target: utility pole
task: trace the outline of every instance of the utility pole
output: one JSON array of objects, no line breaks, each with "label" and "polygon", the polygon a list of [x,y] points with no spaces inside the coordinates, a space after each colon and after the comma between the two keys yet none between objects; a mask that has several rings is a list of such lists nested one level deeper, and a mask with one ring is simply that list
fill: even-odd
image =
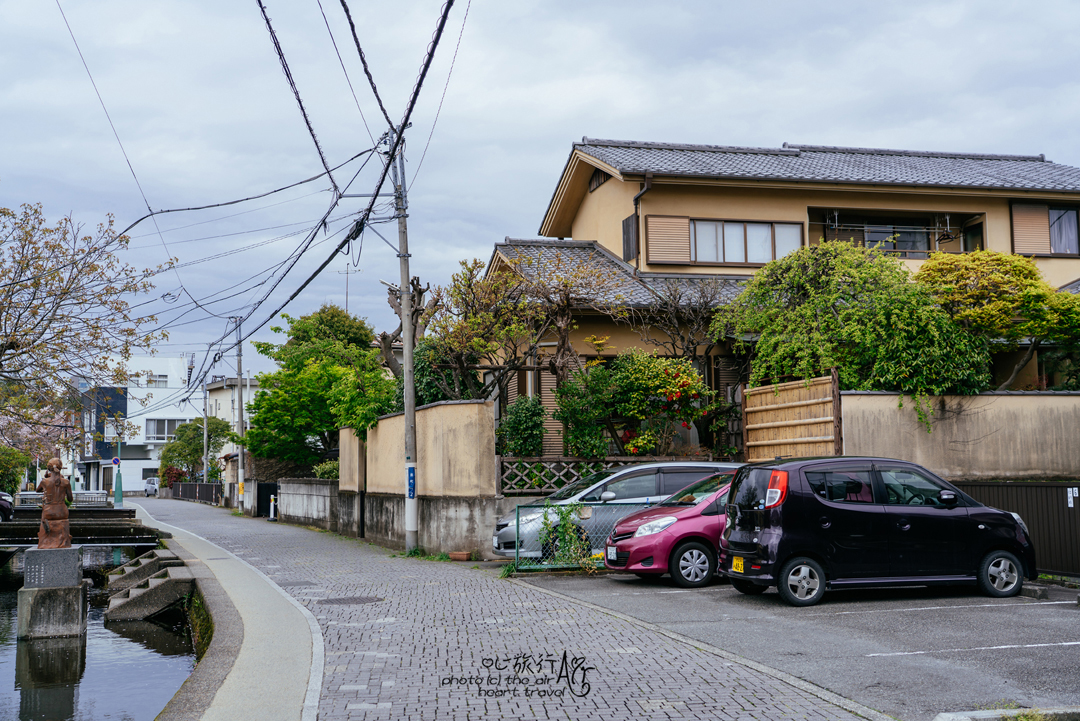
[{"label": "utility pole", "polygon": [[239,398],[237,405],[237,432],[241,439],[238,448],[238,477],[240,510],[245,511],[245,465],[244,461],[245,451],[243,444],[244,428],[242,350],[242,335],[241,331],[242,317],[235,317],[237,328],[237,391]]},{"label": "utility pole", "polygon": [[209,482],[208,470],[208,396],[207,381],[204,376],[203,383],[203,418],[204,422],[203,445],[203,453],[202,457],[203,465],[203,483]]},{"label": "utility pole", "polygon": [[[400,263],[401,281],[399,286],[403,345],[403,379],[406,488],[405,505],[405,540],[406,552],[418,548],[418,503],[416,495],[416,446],[415,391],[413,356],[414,335],[412,319],[413,300],[411,287],[407,230],[407,203],[403,154],[403,144],[399,144],[398,158],[390,158],[399,236],[398,256]],[[392,132],[389,138],[390,147],[394,147],[395,139]],[[405,129],[403,125],[396,132],[401,135]]]},{"label": "utility pole", "polygon": [[352,271],[349,263],[347,263],[345,271],[337,271],[338,274],[343,274],[346,276],[345,291],[345,310],[348,314],[349,286],[349,275],[360,271]]}]

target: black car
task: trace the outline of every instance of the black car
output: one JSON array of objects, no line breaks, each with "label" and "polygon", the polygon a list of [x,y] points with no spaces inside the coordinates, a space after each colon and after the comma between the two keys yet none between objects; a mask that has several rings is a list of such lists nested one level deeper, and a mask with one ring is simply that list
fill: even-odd
[{"label": "black car", "polygon": [[734,476],[726,508],[727,524],[721,538],[720,570],[741,593],[758,594],[775,585],[783,599],[794,606],[807,606],[819,602],[827,589],[910,585],[974,584],[991,597],[1008,597],[1020,593],[1024,578],[1036,578],[1035,552],[1026,525],[1018,515],[987,507],[918,465],[893,459],[854,457],[797,459],[744,466]]},{"label": "black car", "polygon": [[13,518],[13,507],[14,505],[12,496],[9,494],[4,492],[0,492],[0,521],[5,522],[10,522]]}]

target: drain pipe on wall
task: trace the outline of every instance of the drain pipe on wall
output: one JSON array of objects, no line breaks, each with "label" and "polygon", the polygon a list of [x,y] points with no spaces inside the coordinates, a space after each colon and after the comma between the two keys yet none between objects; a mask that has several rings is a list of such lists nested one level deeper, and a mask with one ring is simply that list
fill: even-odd
[{"label": "drain pipe on wall", "polygon": [[652,172],[646,172],[644,178],[644,187],[633,197],[634,213],[636,224],[635,230],[637,233],[635,240],[635,273],[640,270],[641,242],[642,232],[639,211],[641,197],[652,188]]}]

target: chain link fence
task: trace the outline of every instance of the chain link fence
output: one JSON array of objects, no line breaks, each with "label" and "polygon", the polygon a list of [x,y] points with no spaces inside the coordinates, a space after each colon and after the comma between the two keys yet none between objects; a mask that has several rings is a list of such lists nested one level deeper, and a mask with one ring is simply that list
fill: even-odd
[{"label": "chain link fence", "polygon": [[576,503],[563,505],[543,504],[517,506],[516,519],[508,527],[496,528],[496,544],[506,548],[512,542],[515,553],[515,568],[520,571],[568,568],[595,570],[604,567],[605,542],[620,521],[631,514],[656,504],[622,503]]}]

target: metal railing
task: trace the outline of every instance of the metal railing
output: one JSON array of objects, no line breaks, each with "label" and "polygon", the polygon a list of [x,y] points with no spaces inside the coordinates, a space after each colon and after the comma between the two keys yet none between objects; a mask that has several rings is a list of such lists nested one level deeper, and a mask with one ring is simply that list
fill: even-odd
[{"label": "metal railing", "polygon": [[[112,506],[110,494],[105,491],[73,491],[73,507],[108,507]],[[21,491],[15,495],[15,505],[21,507],[42,507],[43,493]]]},{"label": "metal railing", "polygon": [[215,483],[173,483],[173,497],[176,499],[186,500],[218,505],[221,497],[221,484]]},{"label": "metal railing", "polygon": [[[564,505],[548,504],[522,505],[517,507],[513,530],[513,546],[515,554],[515,568],[520,571],[578,568],[590,571],[604,568],[604,556],[606,541],[620,521],[627,516],[655,504],[625,503],[578,503]],[[502,529],[497,529],[497,536]]]}]

